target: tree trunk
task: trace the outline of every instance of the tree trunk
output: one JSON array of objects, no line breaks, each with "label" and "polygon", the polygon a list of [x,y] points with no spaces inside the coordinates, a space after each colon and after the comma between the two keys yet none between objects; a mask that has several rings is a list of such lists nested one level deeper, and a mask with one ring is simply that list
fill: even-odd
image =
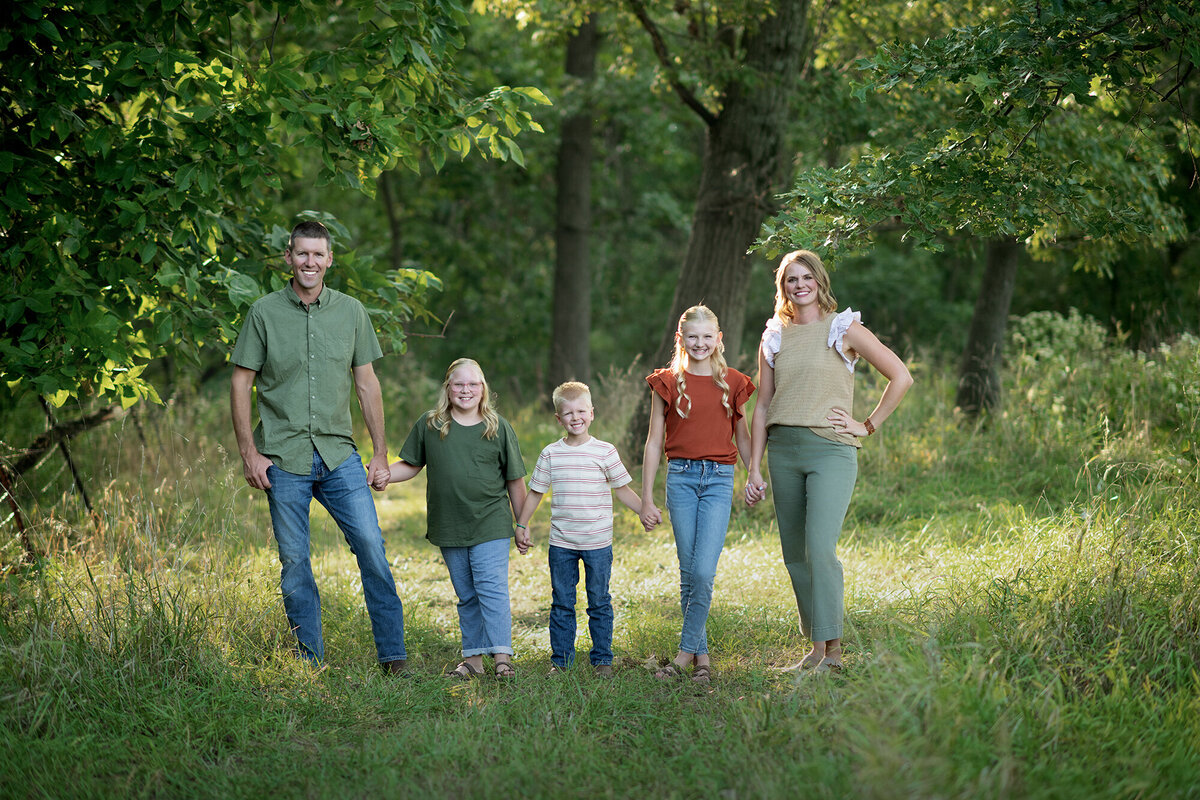
[{"label": "tree trunk", "polygon": [[[774,198],[792,173],[792,161],[784,146],[793,82],[800,71],[806,50],[808,0],[788,0],[777,4],[775,15],[746,37],[744,67],[723,92],[721,111],[708,119],[701,177],[689,240],[663,335],[649,362],[651,367],[665,366],[671,356],[677,320],[686,308],[701,302],[717,313],[728,353],[739,353],[752,261],[745,253],[756,239],[765,217],[774,210]],[[626,443],[631,450],[645,434],[649,404],[642,404],[632,420]],[[768,301],[771,286],[752,287]]]},{"label": "tree trunk", "polygon": [[[552,386],[572,379],[589,382],[591,374],[589,338],[591,326],[591,279],[590,256],[592,140],[593,128],[590,102],[577,103],[577,111],[564,118],[556,174],[557,195],[556,208],[556,258],[553,293],[552,339],[549,376]],[[590,18],[568,39],[566,51],[566,73],[577,81],[576,88],[586,98],[594,77],[598,38],[595,22]]]},{"label": "tree trunk", "polygon": [[975,417],[984,411],[992,411],[998,408],[1001,400],[1000,369],[1007,321],[1013,295],[1021,244],[1011,238],[990,241],[987,246],[984,275],[975,306],[967,342],[960,368],[956,399],[957,406],[969,416]]},{"label": "tree trunk", "polygon": [[390,235],[389,252],[391,269],[399,270],[403,268],[404,260],[404,248],[403,231],[394,191],[394,177],[386,171],[379,174],[377,184],[387,220]]}]

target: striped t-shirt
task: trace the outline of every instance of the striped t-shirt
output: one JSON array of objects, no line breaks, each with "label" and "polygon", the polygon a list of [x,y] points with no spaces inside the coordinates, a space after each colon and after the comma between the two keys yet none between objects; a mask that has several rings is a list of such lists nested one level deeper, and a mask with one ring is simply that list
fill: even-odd
[{"label": "striped t-shirt", "polygon": [[609,546],[613,539],[612,489],[622,487],[632,481],[614,445],[592,437],[585,444],[570,446],[562,439],[544,447],[532,472],[529,489],[542,493],[551,492],[551,527],[550,544],[572,550],[591,550]]}]

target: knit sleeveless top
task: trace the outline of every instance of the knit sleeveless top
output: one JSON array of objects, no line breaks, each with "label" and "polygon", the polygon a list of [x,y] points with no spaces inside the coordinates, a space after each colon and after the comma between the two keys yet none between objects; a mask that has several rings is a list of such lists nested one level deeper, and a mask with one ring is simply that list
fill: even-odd
[{"label": "knit sleeveless top", "polygon": [[853,372],[847,369],[846,363],[834,347],[827,345],[829,334],[835,315],[829,313],[824,319],[808,324],[790,324],[781,328],[779,353],[775,356],[774,373],[775,390],[770,404],[766,423],[768,428],[774,425],[807,427],[819,436],[838,443],[861,447],[858,437],[835,430],[826,418],[834,406],[850,411],[853,409]]}]

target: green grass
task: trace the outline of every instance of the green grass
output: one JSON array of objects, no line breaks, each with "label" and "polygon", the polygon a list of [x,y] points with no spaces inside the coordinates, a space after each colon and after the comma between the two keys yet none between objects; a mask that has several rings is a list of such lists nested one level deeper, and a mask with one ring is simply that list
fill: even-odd
[{"label": "green grass", "polygon": [[[950,405],[951,377],[919,363],[914,394],[862,453],[859,485],[840,549],[847,576],[846,674],[798,680],[777,671],[804,653],[769,507],[736,510],[720,567],[709,634],[718,675],[712,687],[655,681],[651,667],[674,653],[678,637],[677,566],[668,528],[644,534],[631,513],[620,507],[612,589],[617,609],[615,681],[599,681],[586,667],[548,678],[547,509],[534,518],[535,548],[527,558],[513,554],[510,578],[519,679],[451,684],[440,673],[458,660],[454,596],[437,551],[423,539],[423,479],[387,490],[378,504],[401,596],[415,678],[392,680],[378,671],[354,560],[323,511],[313,512],[315,566],[323,598],[328,667],[316,673],[294,659],[277,592],[278,567],[262,496],[246,488],[227,443],[223,402],[198,398],[144,422],[145,444],[129,425],[75,443],[101,515],[98,527],[85,518],[49,462],[40,477],[50,499],[29,507],[35,538],[51,555],[38,564],[20,564],[15,534],[5,526],[0,601],[0,797],[514,796],[547,797],[1187,797],[1200,795],[1200,602],[1198,474],[1191,445],[1196,419],[1185,390],[1171,403],[1169,381],[1194,380],[1195,342],[1185,342],[1171,356],[1180,373],[1105,353],[1067,368],[1046,358],[1013,359],[1005,414],[966,426]],[[529,461],[556,434],[551,416],[534,407],[509,411]],[[597,420],[596,434],[615,441],[631,404],[623,399]],[[638,397],[636,375],[603,380],[601,397]],[[397,445],[411,421],[389,410],[392,442]],[[1120,399],[1135,388],[1155,401],[1132,409]],[[586,654],[586,620],[581,611],[579,648]],[[878,394],[863,380],[860,398]]]}]

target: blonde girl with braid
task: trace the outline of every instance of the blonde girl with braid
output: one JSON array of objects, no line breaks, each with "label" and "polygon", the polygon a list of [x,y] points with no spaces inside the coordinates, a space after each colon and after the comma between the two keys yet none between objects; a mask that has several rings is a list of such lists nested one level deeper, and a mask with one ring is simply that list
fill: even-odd
[{"label": "blonde girl with braid", "polygon": [[508,579],[509,543],[514,537],[514,520],[525,500],[524,465],[515,433],[508,422],[495,411],[488,384],[477,361],[462,357],[449,365],[435,407],[418,418],[389,473],[372,484],[380,491],[390,483],[411,480],[427,465],[427,537],[432,544],[439,546],[457,596],[463,660],[446,674],[453,679],[470,679],[484,674],[483,656],[492,655],[496,679],[514,678]]},{"label": "blonde girl with braid", "polygon": [[645,379],[651,388],[651,415],[643,462],[642,522],[648,531],[663,519],[652,495],[656,473],[664,452],[667,458],[666,504],[675,540],[680,568],[682,627],[679,649],[673,660],[655,673],[659,679],[682,678],[690,666],[692,681],[708,684],[713,674],[705,627],[711,604],[716,568],[725,540],[732,504],[735,466],[739,455],[746,464],[750,453],[750,435],[742,409],[756,388],[749,377],[727,365],[717,315],[701,304],[686,310],[679,319],[675,340],[675,352],[669,367],[655,371]]}]

